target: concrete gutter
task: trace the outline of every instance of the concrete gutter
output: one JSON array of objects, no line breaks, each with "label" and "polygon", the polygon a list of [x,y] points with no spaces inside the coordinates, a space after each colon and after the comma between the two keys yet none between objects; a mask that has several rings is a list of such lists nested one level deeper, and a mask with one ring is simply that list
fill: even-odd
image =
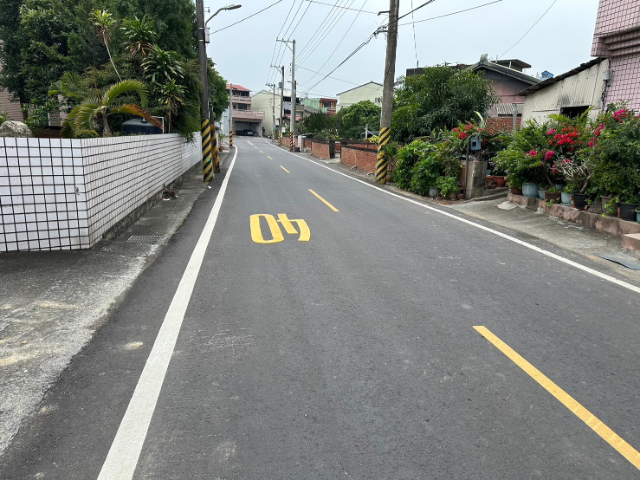
[{"label": "concrete gutter", "polygon": [[[103,240],[90,250],[10,253],[0,255],[0,393],[0,456],[4,452],[27,416],[46,413],[38,406],[46,392],[56,381],[75,355],[90,342],[94,334],[107,320],[111,311],[118,306],[141,273],[155,261],[170,238],[175,234],[191,211],[196,200],[209,186],[202,182],[201,168],[197,165],[187,173],[174,198],[167,201],[161,199],[153,206],[149,203],[109,234],[111,239]],[[134,235],[144,239],[156,238],[154,243],[134,243],[127,241]],[[222,163],[229,153],[225,151],[221,156]]]}]

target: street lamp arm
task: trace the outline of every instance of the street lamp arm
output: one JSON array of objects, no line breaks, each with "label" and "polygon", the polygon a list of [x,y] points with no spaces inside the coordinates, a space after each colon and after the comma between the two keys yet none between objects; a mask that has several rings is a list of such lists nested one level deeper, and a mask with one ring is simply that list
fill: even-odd
[{"label": "street lamp arm", "polygon": [[229,5],[231,6],[226,6],[219,9],[205,21],[205,28],[208,23],[211,20],[219,13],[222,11],[229,10],[233,10],[241,7],[241,5]]}]

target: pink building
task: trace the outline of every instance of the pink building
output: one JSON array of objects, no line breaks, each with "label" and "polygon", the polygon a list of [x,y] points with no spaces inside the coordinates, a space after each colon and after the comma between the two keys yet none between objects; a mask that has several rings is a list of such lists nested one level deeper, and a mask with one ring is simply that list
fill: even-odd
[{"label": "pink building", "polygon": [[592,50],[592,56],[605,57],[610,60],[611,80],[606,92],[606,104],[627,101],[630,108],[640,111],[640,2],[636,0],[600,0]]}]

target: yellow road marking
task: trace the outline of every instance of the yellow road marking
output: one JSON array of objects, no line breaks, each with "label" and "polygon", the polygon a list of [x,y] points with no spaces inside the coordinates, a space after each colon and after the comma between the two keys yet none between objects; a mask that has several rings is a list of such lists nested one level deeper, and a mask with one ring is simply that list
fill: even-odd
[{"label": "yellow road marking", "polygon": [[[250,215],[250,227],[252,240],[256,243],[263,244],[267,244],[278,243],[284,241],[284,237],[280,228],[276,220],[272,215],[264,214]],[[266,220],[272,235],[272,240],[265,240],[263,237],[260,222],[260,217],[264,217]]]},{"label": "yellow road marking", "polygon": [[285,167],[281,166],[279,167],[282,168],[285,172],[290,173]]},{"label": "yellow road marking", "polygon": [[331,209],[335,212],[336,212],[340,211],[337,209],[332,205],[320,196],[315,192],[313,190],[309,189],[309,193],[310,192],[321,201],[325,204]]},{"label": "yellow road marking", "polygon": [[266,157],[268,158],[272,160],[273,160],[272,157],[268,156]]},{"label": "yellow road marking", "polygon": [[474,326],[473,328],[484,337],[506,356],[523,370],[586,424],[602,438],[638,469],[640,469],[640,453],[619,436],[578,402],[552,381],[491,332],[485,326]]},{"label": "yellow road marking", "polygon": [[249,141],[248,142],[250,145],[254,146],[254,144]]},{"label": "yellow road marking", "polygon": [[262,151],[260,151],[260,153],[265,153]]},{"label": "yellow road marking", "polygon": [[302,242],[306,242],[310,241],[310,230],[307,224],[304,220],[300,219],[289,219],[286,214],[278,214],[278,222],[282,224],[287,234],[296,234],[298,233],[293,224],[294,221],[297,224],[300,230],[300,236],[298,241]]}]

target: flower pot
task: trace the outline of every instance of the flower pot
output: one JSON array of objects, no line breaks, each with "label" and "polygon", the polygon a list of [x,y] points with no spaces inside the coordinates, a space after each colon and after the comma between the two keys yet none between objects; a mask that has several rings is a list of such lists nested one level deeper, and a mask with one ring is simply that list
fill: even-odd
[{"label": "flower pot", "polygon": [[538,188],[537,184],[526,182],[522,184],[522,191],[524,196],[530,198],[537,198],[538,196]]},{"label": "flower pot", "polygon": [[555,184],[554,186],[560,191],[562,191],[564,189],[564,185],[560,184]]},{"label": "flower pot", "polygon": [[613,211],[611,213],[607,213],[606,210],[606,204],[610,202],[614,197],[612,196],[601,196],[602,205],[603,211],[607,216],[611,216],[616,217],[618,213],[619,203],[614,203],[611,207]]},{"label": "flower pot", "polygon": [[486,172],[486,176],[491,176],[491,170],[487,170]]},{"label": "flower pot", "polygon": [[545,191],[544,198],[544,200],[550,201],[548,200],[553,200],[557,203],[560,200],[561,194],[560,192],[552,193],[554,192]]},{"label": "flower pot", "polygon": [[585,194],[578,193],[574,193],[573,195],[573,199],[574,207],[577,209],[581,210],[585,208],[586,205],[587,207],[587,202],[588,196]]},{"label": "flower pot", "polygon": [[623,220],[630,221],[634,221],[636,218],[635,211],[639,205],[638,203],[630,203],[620,202],[620,215]]},{"label": "flower pot", "polygon": [[544,188],[539,188],[538,191],[538,197],[543,200],[545,199],[546,187]]},{"label": "flower pot", "polygon": [[429,187],[429,189],[428,193],[429,197],[435,198],[440,196],[440,189],[439,189],[435,187]]},{"label": "flower pot", "polygon": [[640,210],[636,210],[636,219],[639,224],[640,222]]},{"label": "flower pot", "polygon": [[494,180],[496,183],[497,187],[499,187],[500,188],[505,186],[506,178],[503,176],[494,176]]},{"label": "flower pot", "polygon": [[523,194],[522,189],[518,187],[511,187],[511,189],[510,189],[512,194],[521,195]]},{"label": "flower pot", "polygon": [[570,206],[571,204],[571,195],[573,194],[569,193],[561,192],[561,198],[562,204],[566,206]]}]

